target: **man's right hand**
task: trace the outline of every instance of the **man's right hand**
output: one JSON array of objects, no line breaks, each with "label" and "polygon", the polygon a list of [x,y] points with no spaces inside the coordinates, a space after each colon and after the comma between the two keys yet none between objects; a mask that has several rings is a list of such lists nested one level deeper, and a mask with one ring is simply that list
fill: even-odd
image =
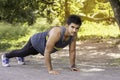
[{"label": "man's right hand", "polygon": [[48,74],[58,75],[60,73],[58,71],[52,70],[48,72],[50,73]]}]

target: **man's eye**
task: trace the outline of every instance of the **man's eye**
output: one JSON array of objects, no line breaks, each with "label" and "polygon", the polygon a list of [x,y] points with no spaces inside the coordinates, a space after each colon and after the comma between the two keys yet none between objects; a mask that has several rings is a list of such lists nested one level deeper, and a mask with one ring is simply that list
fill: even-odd
[{"label": "man's eye", "polygon": [[73,28],[74,28],[74,26],[70,26]]},{"label": "man's eye", "polygon": [[75,28],[78,29],[80,28]]}]

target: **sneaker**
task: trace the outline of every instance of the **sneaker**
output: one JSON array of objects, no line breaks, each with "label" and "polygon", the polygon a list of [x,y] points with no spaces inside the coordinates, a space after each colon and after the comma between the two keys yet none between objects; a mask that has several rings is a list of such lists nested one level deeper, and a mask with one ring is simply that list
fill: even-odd
[{"label": "sneaker", "polygon": [[18,62],[18,64],[23,65],[25,64],[24,59],[23,57],[16,57],[16,58]]},{"label": "sneaker", "polygon": [[7,55],[3,55],[1,56],[2,62],[2,66],[7,67],[9,67],[9,59],[5,56]]}]

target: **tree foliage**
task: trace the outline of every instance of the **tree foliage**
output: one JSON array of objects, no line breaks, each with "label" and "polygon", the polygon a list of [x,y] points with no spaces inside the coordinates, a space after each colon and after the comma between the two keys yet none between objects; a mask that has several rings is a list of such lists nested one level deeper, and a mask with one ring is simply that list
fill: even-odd
[{"label": "tree foliage", "polygon": [[2,20],[6,21],[10,23],[19,22],[26,22],[26,21],[30,24],[32,24],[34,21],[35,15],[33,13],[34,10],[37,9],[38,5],[36,4],[38,4],[36,0],[11,0],[13,1],[9,0],[2,0],[4,1],[0,1],[1,4],[0,9],[1,13],[0,14],[1,21]]},{"label": "tree foliage", "polygon": [[113,16],[111,12],[111,8],[108,0],[0,0],[0,19],[1,21],[5,21],[13,24],[14,23],[20,22],[23,23],[28,22],[29,25],[33,24],[38,17],[43,17],[47,18],[48,22],[50,23],[56,18],[57,18],[61,21],[63,21],[71,14],[76,14],[81,15],[81,14],[86,16],[93,17],[109,17]]},{"label": "tree foliage", "polygon": [[[26,34],[27,36],[33,33],[43,31],[47,29],[51,23],[56,23],[57,21],[63,24],[65,19],[71,14],[76,14],[81,16],[82,20],[87,21],[82,23],[85,23],[84,27],[80,26],[82,27],[82,31],[79,31],[84,33],[82,34],[78,34],[83,38],[83,34],[85,37],[85,33],[93,36],[91,37],[95,37],[96,35],[94,35],[95,34],[98,36],[102,34],[108,37],[110,35],[106,35],[106,33],[110,33],[115,36],[114,33],[115,31],[116,33],[118,29],[114,29],[115,27],[115,25],[113,25],[109,27],[105,25],[103,27],[103,23],[111,24],[115,21],[113,13],[109,0],[0,0],[0,41],[0,49],[4,49],[12,46],[11,45],[11,44],[16,47],[21,46],[23,45],[28,38],[26,38]],[[7,22],[11,24],[22,23],[27,23],[30,25],[34,23],[36,23],[35,24],[28,28],[28,25],[25,24],[21,26],[22,25],[7,25],[6,23],[4,24],[4,22]],[[91,21],[96,22],[92,24],[91,25]],[[86,33],[85,31],[90,31]],[[99,26],[98,23],[98,22],[100,22]],[[108,31],[109,32],[105,31],[106,30],[108,30]],[[108,29],[110,28],[110,31]],[[25,25],[26,27],[23,26]],[[102,26],[103,28],[100,27]],[[111,0],[113,1],[115,0]],[[119,9],[118,11],[120,11]],[[3,24],[1,24],[2,22]],[[99,31],[100,29],[100,33]],[[91,32],[92,34],[90,34]],[[119,31],[118,32],[119,34]]]}]

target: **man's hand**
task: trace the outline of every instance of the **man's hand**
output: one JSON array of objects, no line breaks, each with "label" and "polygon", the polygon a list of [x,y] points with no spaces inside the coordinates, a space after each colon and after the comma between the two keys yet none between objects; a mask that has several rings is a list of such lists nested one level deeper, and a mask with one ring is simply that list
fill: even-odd
[{"label": "man's hand", "polygon": [[50,73],[48,74],[58,75],[60,73],[58,71],[52,70],[48,72]]},{"label": "man's hand", "polygon": [[70,67],[71,71],[80,71],[80,69],[75,67],[71,68]]}]

